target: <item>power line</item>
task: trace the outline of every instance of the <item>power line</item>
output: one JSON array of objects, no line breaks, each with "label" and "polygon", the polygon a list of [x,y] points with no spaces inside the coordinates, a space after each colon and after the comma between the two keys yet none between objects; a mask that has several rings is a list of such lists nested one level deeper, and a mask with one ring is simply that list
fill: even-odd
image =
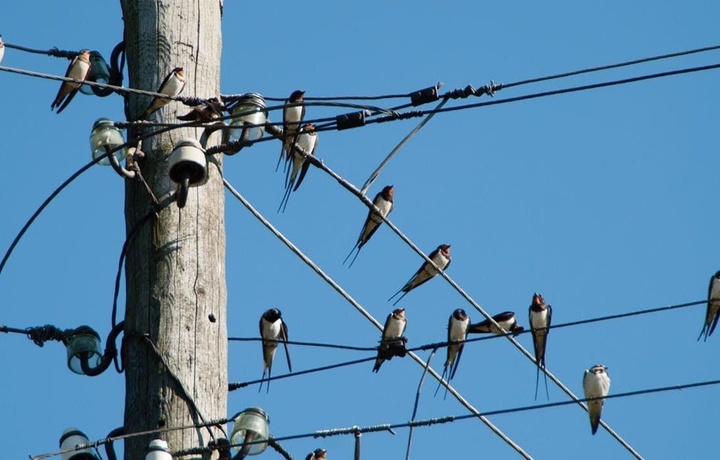
[{"label": "power line", "polygon": [[[381,424],[364,427],[355,426],[347,428],[338,428],[314,431],[309,433],[279,437],[274,437],[274,441],[283,441],[307,438],[321,438],[359,433],[368,433],[405,428],[428,426],[476,418],[473,414],[463,414],[461,415],[452,415],[415,421],[391,424]],[[120,435],[99,440],[76,446],[74,448],[31,456],[29,460],[39,460],[88,448],[94,448],[107,443],[128,438],[172,431],[201,428],[211,426],[219,426],[228,423],[233,419],[221,419],[199,424],[162,428]],[[658,393],[720,385],[720,379],[711,380],[643,389],[607,395],[604,400],[617,399]],[[497,410],[485,411],[481,415],[488,416],[501,415],[545,409],[575,404],[575,401],[561,401],[557,402],[507,408]],[[579,402],[588,402],[599,398],[581,398]],[[201,448],[203,453],[211,450],[207,448]],[[182,452],[177,452],[173,454],[178,456]],[[195,450],[194,454],[201,453]]]},{"label": "power line", "polygon": [[710,46],[666,54],[643,58],[613,64],[594,67],[578,70],[542,77],[529,79],[502,85],[502,89],[518,86],[572,76],[606,70],[645,63],[654,61],[667,59],[694,54],[720,49],[720,45]]},{"label": "power line", "polygon": [[[503,330],[491,316],[450,277],[430,259],[403,233],[385,216],[380,213],[370,199],[362,193],[353,185],[333,171],[322,162],[309,155],[296,145],[293,150],[298,152],[308,161],[325,172],[338,181],[338,183],[362,201],[370,210],[374,210],[391,229],[397,235],[426,262],[430,264],[463,298],[479,312],[494,326],[499,330]],[[253,209],[253,214],[257,217],[294,252],[298,255],[322,277],[335,288],[336,284],[305,256],[300,254],[294,246],[268,222]],[[601,419],[600,424],[622,445],[634,456],[638,459],[642,459],[641,455],[636,451],[605,422]],[[577,402],[578,397],[543,365],[540,369],[564,392],[570,397]],[[512,335],[505,335],[505,337],[532,362],[537,366],[535,359]],[[448,389],[453,388],[443,381],[439,374],[432,369],[430,371],[438,381],[443,382]],[[411,351],[410,355],[418,362],[423,361]],[[246,208],[250,205],[237,194],[237,198],[242,200]],[[344,291],[339,286],[335,289],[344,296]],[[583,404],[578,402],[578,405],[586,411],[589,409]],[[381,329],[380,324],[375,321],[377,327]],[[358,304],[360,311],[365,312]]]},{"label": "power line", "polygon": [[229,392],[256,384],[293,377],[329,370],[333,370],[339,368],[372,361],[376,359],[375,355],[370,357],[343,362],[336,364],[328,365],[279,375],[245,382],[229,383],[228,388]]},{"label": "power line", "polygon": [[[707,304],[707,300],[696,301],[654,308],[633,311],[617,314],[591,318],[552,325],[546,329],[551,330],[607,321],[629,317],[682,309],[694,306]],[[518,333],[509,332],[502,334],[492,334],[474,338],[470,338],[463,341],[456,341],[452,342],[444,341],[434,342],[408,348],[409,351],[423,351],[435,348],[445,347],[451,344],[464,343],[471,343],[497,339],[508,335],[517,336],[530,333],[529,327]],[[296,341],[286,341],[290,345],[305,346],[322,348],[339,349],[355,351],[377,351],[378,347],[368,347],[352,346],[341,344]],[[229,337],[227,341],[234,341],[243,342],[268,340],[257,337]]]},{"label": "power line", "polygon": [[289,345],[336,349],[359,351],[377,351],[377,347],[366,347],[352,346],[337,344],[313,342],[276,340],[270,339],[265,339],[258,337],[228,337],[228,341],[237,341],[241,342],[250,341],[279,342],[287,343]]},{"label": "power line", "polygon": [[[391,424],[387,423],[362,427],[356,426],[316,431],[302,434],[275,437],[275,441],[284,441],[308,438],[322,438],[359,433],[368,433],[384,431],[394,432],[395,429],[421,427],[454,422],[475,418],[474,414],[463,414],[461,415],[451,415],[421,420]],[[582,403],[600,399],[617,399],[657,393],[719,385],[720,380],[711,380],[698,382],[645,389],[609,395],[603,398],[584,398],[577,400]],[[482,412],[482,416],[491,416],[538,410],[576,404],[573,400],[515,407]],[[197,454],[209,452],[211,449],[204,447],[175,452],[173,456],[197,455]],[[240,445],[231,445],[231,447],[240,447]]]},{"label": "power line", "polygon": [[[666,77],[712,70],[720,68],[720,64],[712,64],[710,65],[680,69],[676,70],[644,75],[641,76],[573,87],[536,93],[499,100],[489,101],[444,108],[433,110],[419,111],[423,116],[434,112],[440,113],[451,112],[489,106],[498,105],[527,100],[577,92],[614,86],[662,78]],[[383,120],[376,119],[367,121],[367,124],[382,122]]]},{"label": "power line", "polygon": [[30,460],[40,460],[73,452],[90,448],[97,448],[102,445],[129,438],[154,434],[160,434],[168,432],[203,428],[205,427],[220,426],[228,423],[233,420],[228,418],[210,421],[205,423],[179,426],[173,427],[166,427],[113,436],[82,444],[66,449],[30,456]]},{"label": "power line", "polygon": [[[317,274],[330,285],[347,301],[372,323],[378,330],[383,331],[383,326],[338,284],[326,274],[310,259],[268,221],[223,177],[223,182],[232,195],[240,201],[246,209],[280,240],[294,253],[299,257]],[[532,457],[528,454],[518,445],[503,432],[493,424],[474,407],[456,390],[442,379],[439,374],[429,367],[429,372],[440,382],[445,386],[448,390],[458,401],[475,415],[498,436],[502,439],[524,458],[531,459]],[[407,354],[412,357],[417,363],[424,367],[426,363],[412,351]]]},{"label": "power line", "polygon": [[[420,116],[468,109],[514,102],[605,87],[677,75],[720,68],[720,64],[689,68],[614,81],[531,94],[501,100],[491,101],[446,108],[439,108],[427,111],[415,111],[408,115]],[[41,206],[26,224],[13,242],[0,263],[0,275],[13,249],[32,223],[57,194],[96,162],[93,161],[84,166],[59,187]],[[195,127],[201,127],[205,125],[193,122],[167,126],[157,131],[137,137],[133,142],[150,137],[175,128],[190,126]],[[73,79],[32,72],[0,66],[0,71],[7,71],[65,81],[76,81]],[[388,117],[375,119],[366,121],[366,124],[385,122],[400,119],[404,114],[393,114]],[[141,94],[157,95],[159,94],[130,88],[114,87],[132,92],[137,92]],[[85,82],[93,85],[113,88],[113,85],[106,85],[93,82]],[[246,144],[248,145],[269,140],[271,138],[263,138]],[[322,162],[307,159],[317,166]],[[328,127],[323,129],[319,128],[315,131],[329,130],[334,128]],[[130,127],[132,122],[123,124]],[[184,100],[180,96],[175,100]],[[127,146],[131,143],[127,143],[122,146]],[[279,106],[272,109],[280,109]]]},{"label": "power line", "polygon": [[[61,192],[76,179],[98,162],[117,151],[131,146],[138,142],[159,134],[172,130],[174,127],[166,127],[139,136],[125,143],[115,147],[104,153],[83,166],[75,172],[50,194],[27,221],[6,251],[0,263],[0,275],[14,249],[29,228],[43,211],[53,200]],[[192,125],[192,123],[188,123],[185,125]]]}]

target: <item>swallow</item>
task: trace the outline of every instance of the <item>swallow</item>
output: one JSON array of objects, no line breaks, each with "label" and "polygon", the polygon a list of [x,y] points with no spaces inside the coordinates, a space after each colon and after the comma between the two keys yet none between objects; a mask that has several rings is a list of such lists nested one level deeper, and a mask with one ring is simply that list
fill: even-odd
[{"label": "swallow", "polygon": [[280,161],[284,159],[286,163],[290,161],[292,157],[293,150],[292,146],[297,142],[297,135],[302,121],[305,115],[305,107],[303,103],[305,91],[295,90],[286,101],[283,110],[283,125],[282,144],[280,157],[276,166],[276,172],[279,166]]},{"label": "swallow", "polygon": [[[439,273],[430,263],[426,261],[401,289],[388,299],[388,301],[395,297],[401,292],[403,293],[392,305],[396,305],[407,293],[431,279]],[[450,249],[450,245],[446,244],[442,244],[427,257],[434,262],[440,269],[445,270],[448,268],[451,262]]]},{"label": "swallow", "polygon": [[388,315],[382,333],[381,343],[378,349],[377,359],[373,368],[373,372],[378,372],[382,364],[386,359],[389,360],[394,356],[404,356],[405,352],[405,344],[406,340],[403,335],[407,325],[405,313],[405,309],[398,308]]},{"label": "swallow", "polygon": [[383,222],[382,217],[387,217],[393,209],[394,205],[394,189],[393,185],[388,185],[383,188],[375,197],[373,201],[374,206],[380,211],[379,213],[372,209],[370,209],[362,229],[355,246],[348,255],[343,263],[343,265],[356,249],[357,251],[349,266],[352,266],[359,253],[362,248],[369,240]]},{"label": "swallow", "polygon": [[608,395],[610,386],[610,379],[606,369],[609,369],[600,363],[585,371],[583,381],[583,386],[584,394],[586,399],[593,398],[601,398],[587,402],[592,434],[596,434],[600,420],[605,397]]},{"label": "swallow", "polygon": [[[183,67],[176,67],[167,75],[156,92],[167,96],[174,97],[178,96],[184,88],[186,82]],[[155,96],[148,107],[138,119],[139,120],[143,120],[170,102],[170,99],[159,96]]]},{"label": "swallow", "polygon": [[[537,394],[540,368],[545,368],[545,355],[548,332],[551,324],[552,308],[550,305],[546,304],[542,296],[534,292],[531,304],[529,308],[529,318],[530,330],[532,335],[536,362],[537,366],[536,377],[535,399],[537,399]],[[545,373],[545,378],[546,396],[549,401],[549,396],[547,386],[547,376]]]},{"label": "swallow", "polygon": [[707,340],[708,336],[712,335],[717,325],[720,311],[720,271],[718,271],[711,277],[708,289],[708,300],[707,311],[705,321],[698,340],[705,335],[704,340]]},{"label": "swallow", "polygon": [[327,453],[326,449],[318,448],[306,456],[305,460],[327,460]]},{"label": "swallow", "polygon": [[491,333],[499,335],[511,332],[514,336],[524,331],[524,327],[518,325],[514,312],[508,311],[495,315],[491,318],[504,330],[500,330],[493,324],[488,319],[478,323],[472,324],[468,327],[468,333]]},{"label": "swallow", "polygon": [[224,108],[222,103],[215,98],[202,101],[198,104],[191,107],[191,111],[184,115],[177,116],[176,118],[185,121],[194,121],[208,123],[222,118]]},{"label": "swallow", "polygon": [[[287,168],[285,184],[286,190],[277,212],[284,211],[286,206],[291,192],[296,191],[302,183],[311,163],[293,146],[291,156],[292,168]],[[318,137],[313,124],[305,124],[300,131],[297,140],[297,147],[301,148],[309,155],[313,156],[318,144]]]},{"label": "swallow", "polygon": [[4,44],[2,40],[2,36],[0,34],[0,61],[1,63],[4,56],[5,48]]},{"label": "swallow", "polygon": [[[447,349],[447,355],[441,379],[447,377],[448,384],[454,377],[455,373],[459,364],[467,335],[470,322],[469,317],[463,309],[456,309],[449,318],[448,325],[447,340],[448,344]],[[440,387],[440,382],[435,393],[436,394]]]},{"label": "swallow", "polygon": [[[268,385],[267,389],[269,392],[269,381],[271,374],[273,359],[277,350],[278,342],[282,342],[284,346],[289,371],[292,372],[291,362],[289,356],[287,343],[288,339],[288,332],[286,323],[282,320],[280,310],[276,308],[270,308],[262,316],[259,323],[260,333],[262,340],[263,356],[264,366],[262,379],[268,378]],[[263,386],[261,381],[260,389]]]},{"label": "swallow", "polygon": [[[77,80],[84,81],[90,73],[90,51],[84,50],[75,56],[69,65],[65,74],[65,78],[71,78]],[[58,114],[62,112],[76,95],[82,83],[67,81],[63,81],[58,92],[56,97],[51,105],[51,110],[57,109]]]}]

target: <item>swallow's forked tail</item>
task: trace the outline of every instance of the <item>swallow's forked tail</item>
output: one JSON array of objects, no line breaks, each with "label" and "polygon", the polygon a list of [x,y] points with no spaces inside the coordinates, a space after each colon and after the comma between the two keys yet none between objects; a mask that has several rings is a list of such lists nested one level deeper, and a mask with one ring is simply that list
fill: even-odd
[{"label": "swallow's forked tail", "polygon": [[[354,263],[354,262],[359,254],[361,248],[359,247],[359,243],[358,241],[353,248],[344,260],[342,265],[346,265],[345,264],[352,254],[355,252],[355,256],[353,258],[348,267],[349,268],[351,268]],[[357,252],[354,251],[356,251],[357,248]]]},{"label": "swallow's forked tail", "polygon": [[[451,377],[449,375],[448,370],[448,366],[447,363],[444,367],[443,372],[439,381],[433,397],[436,397],[439,390],[446,376],[449,377],[445,384],[449,385]],[[445,393],[443,399],[445,400],[447,396],[448,391],[448,387],[446,385],[445,389]]]},{"label": "swallow's forked tail", "polygon": [[401,288],[401,289],[391,296],[388,300],[389,301],[391,300],[400,293],[403,292],[403,294],[391,305],[395,306],[409,291],[402,292],[404,288]]},{"label": "swallow's forked tail", "polygon": [[269,366],[263,370],[263,374],[261,379],[260,386],[258,391],[260,394],[264,382],[267,382],[266,391],[266,393],[269,393],[270,380],[271,376],[271,367],[273,366]]},{"label": "swallow's forked tail", "polygon": [[[535,400],[537,400],[538,389],[539,385],[539,375],[541,370],[541,366],[538,364],[536,371],[536,379],[535,396]],[[549,395],[547,379],[547,374],[543,371],[544,376],[544,380],[547,400],[549,401]],[[544,367],[544,362],[542,365],[543,369]]]}]

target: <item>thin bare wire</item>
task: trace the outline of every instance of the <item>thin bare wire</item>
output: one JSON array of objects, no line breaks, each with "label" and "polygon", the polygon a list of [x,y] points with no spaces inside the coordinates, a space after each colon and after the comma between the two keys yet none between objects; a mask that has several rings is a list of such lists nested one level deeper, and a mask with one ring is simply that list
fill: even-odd
[{"label": "thin bare wire", "polygon": [[[413,422],[416,420],[417,411],[419,404],[420,397],[423,385],[429,366],[431,360],[438,348],[434,348],[431,352],[426,362],[426,365],[420,379],[416,393],[413,409],[412,415],[410,421]],[[410,460],[412,442],[413,438],[414,428],[412,425],[409,430],[407,447],[405,459]]]},{"label": "thin bare wire", "polygon": [[[461,414],[463,415],[438,417],[428,419],[392,424],[388,423],[363,427],[355,426],[347,428],[337,428],[325,430],[320,430],[308,433],[272,438],[276,441],[283,441],[307,438],[322,438],[343,435],[388,431],[394,434],[394,429],[426,426],[465,420],[476,417],[472,414]],[[30,456],[30,460],[38,460],[90,448],[95,448],[103,444],[123,439],[150,434],[189,429],[195,429],[207,426],[220,426],[228,423],[232,419],[221,419],[202,424],[198,424],[175,427],[171,427],[124,434],[78,445],[72,448]],[[621,393],[611,394],[603,398],[586,398],[580,399],[581,403],[599,399],[612,400],[651,394],[660,393],[720,385],[720,379],[650,388]],[[516,407],[482,412],[486,416],[493,416],[544,409],[575,404],[575,401],[568,400],[556,402]],[[179,456],[209,452],[214,449],[206,447],[201,447],[173,453],[174,456]]]},{"label": "thin bare wire", "polygon": [[[384,326],[366,310],[338,284],[323,271],[297,247],[280,232],[266,219],[236,190],[232,186],[224,177],[223,182],[225,186],[243,205],[257,219],[280,240],[294,253],[304,261],[309,267],[332,287],[381,332]],[[440,378],[439,374],[429,367],[429,372],[439,381],[444,382],[443,384],[456,399],[476,416],[497,435],[502,439],[522,456],[527,459],[533,458],[527,453],[517,444],[485,417],[451,386]],[[411,352],[407,354],[424,367],[426,364],[417,354]]]},{"label": "thin bare wire", "polygon": [[[432,119],[436,111],[428,115],[409,133],[401,141],[388,155],[367,179],[361,190],[361,193],[365,194],[371,185],[372,185],[384,168],[399,150]],[[436,107],[434,110],[438,110],[442,108],[449,99],[445,97]]]},{"label": "thin bare wire", "polygon": [[[327,173],[341,185],[363,202],[369,209],[374,210],[391,229],[396,234],[425,261],[435,268],[442,277],[471,305],[499,330],[503,330],[491,316],[450,277],[429,258],[401,231],[386,217],[382,215],[370,199],[362,193],[353,185],[333,171],[322,162],[309,155],[297,146],[293,148],[298,152],[309,162]],[[578,402],[578,397],[543,365],[540,369],[560,388],[586,411],[588,410],[586,405]],[[605,421],[601,420],[600,424],[622,445],[634,456],[639,460],[643,457],[628,443],[613,430]],[[532,362],[537,366],[535,359],[521,344],[510,335],[504,336]],[[440,381],[445,381],[431,369],[431,373]],[[420,358],[414,355],[414,359],[419,362]],[[445,382],[446,388],[453,388]]]}]

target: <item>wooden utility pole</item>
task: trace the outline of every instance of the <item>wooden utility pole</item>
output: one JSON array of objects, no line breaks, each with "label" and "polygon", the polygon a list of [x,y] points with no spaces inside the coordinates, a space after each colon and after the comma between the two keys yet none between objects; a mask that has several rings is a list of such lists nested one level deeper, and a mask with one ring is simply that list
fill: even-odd
[{"label": "wooden utility pole", "polygon": [[[126,265],[126,336],[123,354],[126,380],[125,431],[130,432],[202,423],[191,404],[182,395],[185,388],[206,421],[227,417],[227,352],[224,194],[220,172],[222,157],[207,163],[209,178],[205,185],[191,188],[186,207],[180,209],[174,204],[165,207],[142,227],[128,246]],[[125,30],[125,42],[130,87],[156,91],[167,74],[175,67],[183,67],[187,82],[182,95],[209,98],[219,94],[221,47],[221,0],[121,0]],[[149,139],[141,145],[146,157],[140,164],[143,175],[156,196],[161,199],[177,187],[168,177],[168,159],[176,143],[183,138],[200,139],[200,129],[176,129]],[[207,445],[211,438],[205,429],[166,432],[158,436],[135,437],[125,440],[125,460],[144,460],[149,440],[159,437],[167,441],[172,451]],[[152,206],[151,198],[139,180],[127,181],[125,209],[127,233],[148,213]],[[172,101],[149,118],[154,121],[177,122],[176,115],[187,113],[188,107]],[[127,115],[133,119],[143,112],[150,102],[151,97],[131,95],[128,100]],[[141,334],[145,334],[156,346],[169,368],[164,365]],[[179,379],[180,385],[170,377],[171,372]]]}]

